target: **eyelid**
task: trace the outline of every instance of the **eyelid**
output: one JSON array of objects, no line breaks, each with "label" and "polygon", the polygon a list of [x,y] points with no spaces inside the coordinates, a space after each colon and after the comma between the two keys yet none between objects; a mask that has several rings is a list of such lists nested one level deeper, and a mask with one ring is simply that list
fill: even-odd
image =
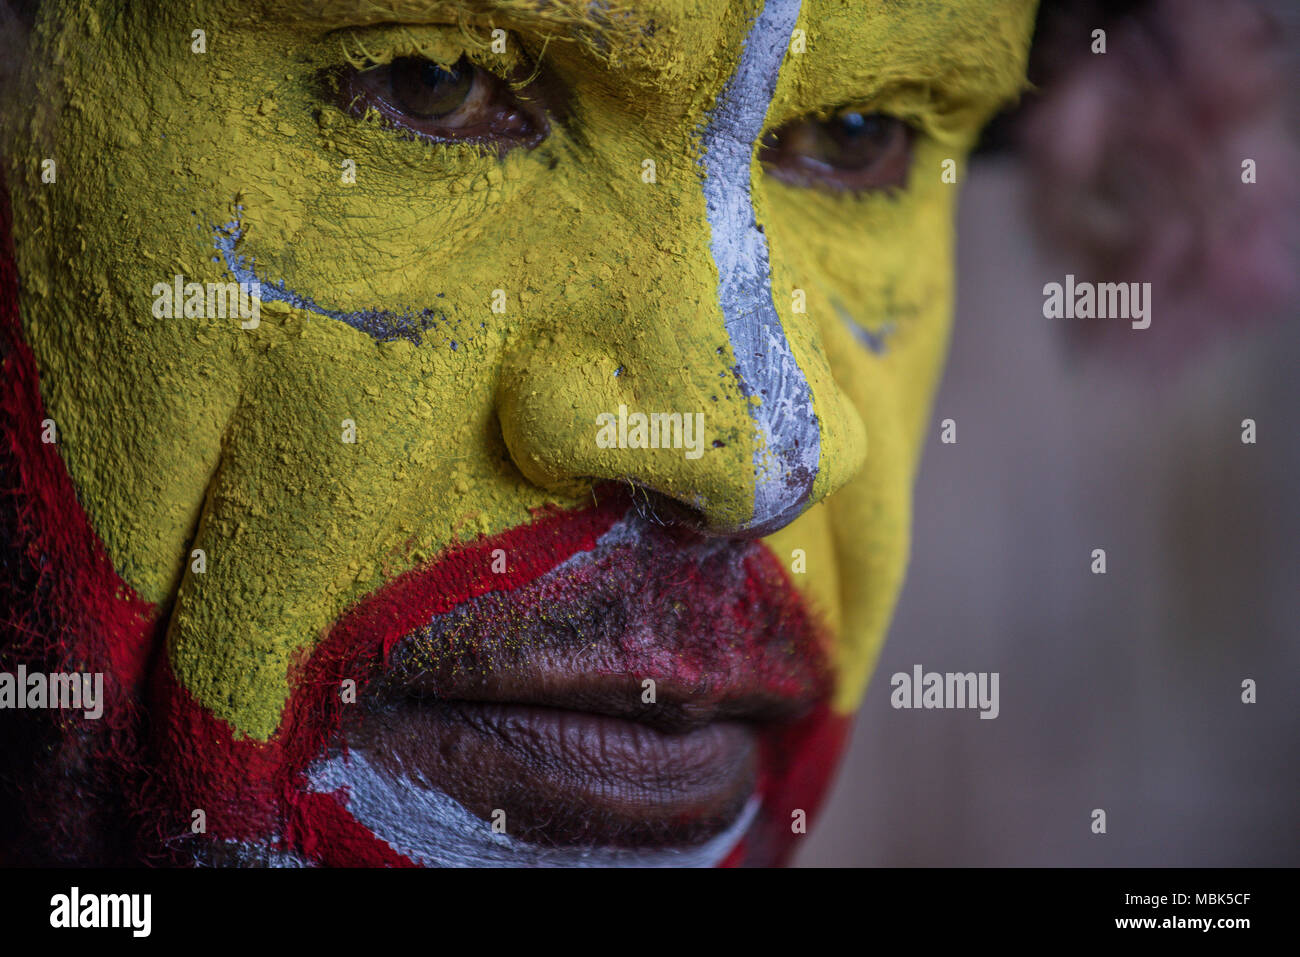
[{"label": "eyelid", "polygon": [[[837,109],[822,117],[809,115],[790,121],[765,135],[759,157],[768,175],[791,186],[855,194],[890,193],[907,188],[913,161],[917,130],[899,117],[875,110],[868,114],[856,107]],[[835,132],[818,131],[845,115],[879,116],[890,121],[883,145],[877,136],[857,144],[848,144],[843,150]],[[854,155],[854,146],[867,149],[864,154]]]},{"label": "eyelid", "polygon": [[[385,66],[400,58],[415,57],[426,59],[445,69],[452,67],[464,56],[476,65],[507,80],[525,59],[523,45],[517,41],[506,43],[504,53],[492,53],[490,39],[478,44],[475,37],[464,29],[453,24],[411,26],[391,24],[372,28],[350,28],[339,32],[342,59],[347,66],[359,71]],[[514,38],[508,34],[508,41]]]},{"label": "eyelid", "polygon": [[773,120],[766,132],[771,132],[797,120],[827,120],[846,112],[879,113],[895,117],[909,126],[915,135],[957,149],[968,147],[974,142],[987,116],[990,105],[967,94],[960,88],[941,81],[894,78],[882,82],[866,95],[845,99],[800,110],[793,105]]},{"label": "eyelid", "polygon": [[[372,64],[365,69],[338,67],[333,81],[337,105],[356,122],[375,125],[400,138],[421,141],[427,145],[466,147],[502,154],[516,148],[531,149],[541,143],[550,131],[545,105],[520,96],[508,79],[473,61],[467,53],[455,62],[467,64],[477,75],[467,94],[470,98],[478,96],[481,101],[471,107],[469,116],[460,115],[459,108],[437,117],[414,114],[385,90],[390,67],[404,57],[385,63]],[[446,67],[422,56],[414,59]]]},{"label": "eyelid", "polygon": [[894,116],[911,127],[915,134],[954,148],[962,148],[975,138],[984,120],[984,108],[982,104],[956,94],[945,86],[920,82],[893,83],[871,98],[865,110],[869,112],[879,112]]}]

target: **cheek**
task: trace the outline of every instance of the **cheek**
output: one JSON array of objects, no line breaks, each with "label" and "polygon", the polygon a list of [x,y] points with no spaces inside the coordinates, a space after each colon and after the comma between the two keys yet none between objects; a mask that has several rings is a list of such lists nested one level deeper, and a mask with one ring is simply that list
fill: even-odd
[{"label": "cheek", "polygon": [[[178,599],[169,649],[178,677],[214,714],[263,739],[276,728],[289,684],[289,668],[344,609],[380,584],[440,551],[448,543],[523,523],[546,496],[500,468],[505,452],[494,432],[492,378],[471,345],[458,350],[422,348],[401,341],[378,346],[350,329],[294,317],[283,328],[298,326],[299,335],[268,353],[229,426],[223,456],[195,543],[213,557],[205,575],[186,577]],[[461,364],[454,374],[444,366],[450,357]]]},{"label": "cheek", "polygon": [[832,524],[833,517],[827,503],[823,502],[812,507],[793,522],[764,540],[777,561],[784,567],[789,579],[818,620],[835,641],[842,640],[843,627],[840,589],[845,571],[836,550],[836,538]]},{"label": "cheek", "polygon": [[850,717],[829,707],[821,707],[779,737],[766,740],[763,754],[764,800],[759,820],[749,835],[724,866],[748,863],[784,865],[788,863],[825,797],[846,745],[851,723]]},{"label": "cheek", "polygon": [[[94,166],[100,124],[130,132],[146,99],[185,121],[162,126],[148,144],[124,143],[109,151],[110,185],[69,175],[65,190],[29,189],[19,202],[20,236],[54,235],[85,249],[81,265],[53,289],[25,289],[23,306],[49,412],[60,430],[62,455],[95,530],[125,581],[145,600],[160,604],[177,595],[169,654],[178,679],[199,701],[243,732],[265,737],[276,727],[291,662],[351,600],[450,541],[519,524],[541,500],[501,473],[502,450],[491,426],[493,330],[482,327],[495,288],[510,290],[509,306],[518,309],[526,244],[501,232],[509,217],[489,215],[502,183],[452,162],[441,178],[413,176],[409,155],[383,157],[385,173],[363,163],[355,187],[341,187],[335,160],[361,144],[334,141],[302,89],[257,87],[270,68],[231,73],[231,62],[271,63],[275,38],[249,39],[232,32],[223,41],[225,53],[176,63],[174,50],[157,49],[148,95],[79,83],[87,104],[58,129],[66,167]],[[229,281],[219,241],[235,221],[241,234],[235,253],[271,282],[283,280],[326,308],[363,313],[431,306],[420,349],[402,339],[384,343],[331,318],[269,298],[257,329],[241,329],[238,319],[155,317],[152,291],[157,283]],[[25,274],[40,277],[43,250],[30,247]],[[477,241],[481,254],[439,269]],[[193,551],[204,552],[204,573],[191,574]],[[391,272],[392,262],[422,262],[429,267]],[[422,196],[392,184],[426,182]],[[231,91],[219,104],[211,100],[216,87]],[[448,237],[451,218],[462,224],[459,235]]]},{"label": "cheek", "polygon": [[[808,289],[808,314],[816,322],[833,377],[865,424],[867,454],[863,467],[848,485],[825,502],[828,547],[837,565],[833,581],[807,585],[820,605],[833,590],[836,622],[835,660],[838,682],[833,705],[840,714],[856,709],[885,636],[903,578],[910,535],[912,481],[948,339],[951,308],[951,219],[955,188],[919,171],[939,168],[941,147],[920,143],[908,188],[895,197],[877,196],[855,200],[768,186],[774,218],[771,241],[793,284]],[[813,218],[825,227],[814,234],[798,225]],[[803,518],[787,531],[803,531]],[[783,541],[783,557],[796,544]]]}]

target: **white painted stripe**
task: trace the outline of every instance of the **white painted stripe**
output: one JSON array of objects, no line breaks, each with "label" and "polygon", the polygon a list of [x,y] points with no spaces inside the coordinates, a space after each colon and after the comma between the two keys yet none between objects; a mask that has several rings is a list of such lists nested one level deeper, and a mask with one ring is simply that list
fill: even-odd
[{"label": "white painted stripe", "polygon": [[241,220],[242,206],[236,206],[236,219],[214,229],[214,245],[229,272],[237,282],[258,284],[261,302],[282,302],[295,308],[342,322],[382,342],[404,337],[417,345],[421,344],[423,334],[441,322],[448,321],[445,312],[429,308],[398,313],[390,310],[369,309],[351,312],[326,308],[288,287],[283,279],[276,282],[268,281],[257,274],[255,261],[237,251],[243,237],[243,228]]},{"label": "white painted stripe", "polygon": [[718,299],[736,361],[736,370],[743,394],[760,397],[761,404],[750,408],[756,431],[754,509],[748,528],[776,528],[802,510],[809,498],[820,460],[820,431],[807,381],[793,356],[772,298],[769,253],[766,237],[758,225],[752,199],[751,167],[755,145],[762,131],[784,54],[800,10],[800,0],[767,0],[746,37],[737,66],[706,121],[702,134],[704,190],[711,233],[711,252],[719,273]]},{"label": "white painted stripe", "polygon": [[832,300],[832,304],[842,322],[857,341],[870,351],[878,355],[883,355],[886,351],[888,339],[896,332],[896,324],[892,321],[887,321],[880,326],[879,331],[873,331],[858,323],[844,306],[836,300]]},{"label": "white painted stripe", "polygon": [[310,788],[318,793],[346,792],[346,809],[356,820],[399,853],[418,864],[430,867],[468,867],[491,866],[520,867],[713,867],[720,863],[740,841],[753,821],[761,801],[752,796],[735,822],[725,831],[699,846],[679,848],[543,847],[492,831],[490,823],[475,816],[453,799],[425,783],[394,775],[368,762],[362,754],[353,752],[320,762],[309,771]]}]

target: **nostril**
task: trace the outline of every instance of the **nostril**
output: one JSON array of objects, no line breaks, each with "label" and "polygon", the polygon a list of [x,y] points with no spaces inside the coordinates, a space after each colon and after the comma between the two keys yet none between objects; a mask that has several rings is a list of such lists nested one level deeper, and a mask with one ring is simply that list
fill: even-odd
[{"label": "nostril", "polygon": [[634,480],[629,479],[628,483],[632,486],[634,506],[643,520],[656,525],[683,527],[701,533],[707,532],[710,523],[703,512],[677,499],[665,495]]},{"label": "nostril", "polygon": [[632,504],[642,521],[659,526],[681,528],[702,536],[739,539],[757,539],[773,533],[795,519],[809,504],[806,499],[794,505],[781,514],[771,516],[761,521],[733,524],[720,522],[716,516],[710,517],[708,513],[681,500],[658,491],[636,479],[624,478],[624,482],[632,489]]}]

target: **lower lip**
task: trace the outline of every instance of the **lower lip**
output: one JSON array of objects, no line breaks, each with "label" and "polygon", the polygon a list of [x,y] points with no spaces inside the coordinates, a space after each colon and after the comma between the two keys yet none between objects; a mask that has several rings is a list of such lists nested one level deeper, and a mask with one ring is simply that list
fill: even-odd
[{"label": "lower lip", "polygon": [[555,846],[683,847],[701,843],[720,834],[737,820],[756,787],[759,747],[755,729],[746,723],[721,721],[679,733],[666,733],[627,719],[546,707],[468,702],[419,703],[403,702],[367,716],[348,736],[349,748],[425,786],[441,791],[486,822],[500,809],[506,810],[510,835],[532,843]]}]

